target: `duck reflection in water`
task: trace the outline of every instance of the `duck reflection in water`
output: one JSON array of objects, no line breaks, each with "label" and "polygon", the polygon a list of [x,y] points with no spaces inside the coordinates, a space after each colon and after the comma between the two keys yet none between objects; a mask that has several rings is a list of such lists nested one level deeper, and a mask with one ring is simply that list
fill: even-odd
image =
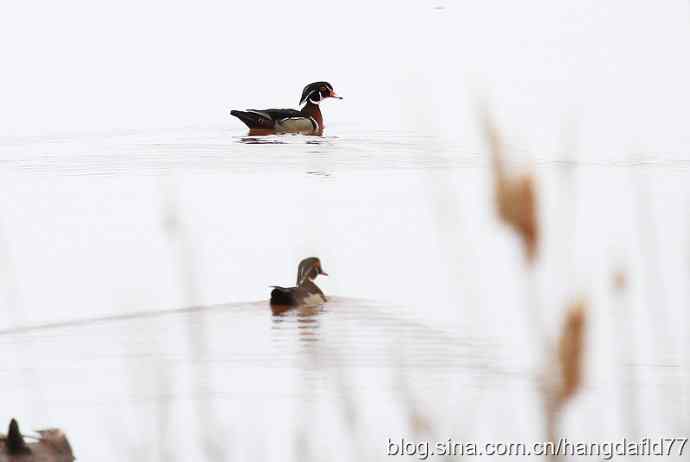
[{"label": "duck reflection in water", "polygon": [[283,305],[272,305],[272,314],[273,330],[280,331],[289,332],[296,335],[300,342],[307,344],[311,344],[319,341],[320,333],[320,324],[319,317],[323,310],[323,306],[316,305],[292,307]]},{"label": "duck reflection in water", "polygon": [[254,145],[274,145],[297,144],[303,143],[309,145],[321,145],[328,144],[339,137],[333,136],[327,137],[317,133],[309,134],[291,134],[293,135],[277,134],[271,130],[250,130],[247,136],[237,137],[239,143]]}]

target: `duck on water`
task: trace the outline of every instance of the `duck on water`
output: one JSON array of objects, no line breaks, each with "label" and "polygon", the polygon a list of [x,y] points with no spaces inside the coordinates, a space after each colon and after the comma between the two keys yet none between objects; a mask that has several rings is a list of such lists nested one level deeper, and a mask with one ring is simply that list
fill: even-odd
[{"label": "duck on water", "polygon": [[292,307],[296,306],[317,305],[325,303],[327,299],[323,292],[313,281],[320,275],[328,275],[323,269],[319,258],[313,257],[302,259],[298,266],[297,283],[295,287],[285,287],[273,286],[270,302],[271,306],[283,306]]},{"label": "duck on water", "polygon": [[38,436],[23,435],[20,431],[17,421],[13,418],[9,425],[7,436],[0,434],[0,462],[71,462],[75,460],[70,444],[65,435],[60,429],[50,429],[37,431]]},{"label": "duck on water", "polygon": [[292,109],[248,109],[244,111],[236,110],[231,110],[230,114],[238,118],[250,128],[250,134],[288,133],[321,134],[324,127],[323,117],[320,108],[320,103],[328,98],[343,99],[335,93],[332,84],[323,81],[311,83],[304,87],[300,100],[300,105],[304,105],[300,110]]}]

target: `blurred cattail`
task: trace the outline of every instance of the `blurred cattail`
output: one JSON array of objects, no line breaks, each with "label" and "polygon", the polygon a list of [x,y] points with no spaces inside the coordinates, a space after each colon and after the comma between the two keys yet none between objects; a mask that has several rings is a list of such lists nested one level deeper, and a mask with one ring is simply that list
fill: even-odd
[{"label": "blurred cattail", "polygon": [[409,421],[413,434],[417,435],[422,434],[426,434],[432,431],[432,423],[426,416],[421,414],[418,409],[411,409],[411,412],[407,415],[409,415]]},{"label": "blurred cattail", "polygon": [[622,291],[626,289],[627,285],[627,279],[625,271],[622,269],[618,269],[620,270],[615,271],[613,275],[613,287],[618,291]]},{"label": "blurred cattail", "polygon": [[558,348],[553,367],[547,369],[544,377],[545,385],[544,393],[548,440],[552,442],[556,440],[558,418],[563,407],[581,388],[583,373],[584,340],[586,325],[586,309],[584,301],[577,301],[570,306],[558,341]]},{"label": "blurred cattail", "polygon": [[523,241],[528,259],[531,263],[535,259],[539,237],[539,232],[536,215],[536,204],[535,181],[533,175],[525,174],[515,177],[509,177],[504,164],[503,143],[497,128],[489,117],[485,115],[484,120],[485,133],[490,146],[494,176],[494,183],[496,207],[500,218],[517,232]]},{"label": "blurred cattail", "polygon": [[566,316],[566,320],[561,335],[559,342],[559,349],[558,353],[561,372],[561,384],[559,396],[559,405],[563,404],[573,396],[579,390],[582,380],[584,337],[584,333],[586,322],[585,306],[583,301],[579,301],[571,306]]},{"label": "blurred cattail", "polygon": [[403,366],[399,355],[396,352],[397,362],[397,366],[395,370],[398,395],[400,403],[407,418],[409,426],[414,435],[422,435],[432,433],[434,425],[430,417],[424,412],[423,408],[415,397],[411,388],[409,378]]}]

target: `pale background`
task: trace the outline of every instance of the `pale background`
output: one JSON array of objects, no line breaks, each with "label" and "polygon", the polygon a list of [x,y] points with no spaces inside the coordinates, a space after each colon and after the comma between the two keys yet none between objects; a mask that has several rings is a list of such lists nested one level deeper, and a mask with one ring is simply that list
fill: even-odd
[{"label": "pale background", "polygon": [[[403,2],[23,2],[3,6],[0,24],[0,292],[2,422],[14,415],[29,428],[58,425],[68,431],[80,460],[174,460],[182,460],[285,459],[286,446],[302,461],[300,434],[331,460],[382,459],[384,438],[409,432],[399,397],[398,361],[409,360],[410,387],[442,439],[455,434],[487,439],[544,439],[537,379],[550,353],[538,337],[555,338],[565,307],[579,294],[590,306],[585,388],[565,417],[563,431],[573,438],[616,438],[649,434],[681,437],[688,434],[690,339],[688,326],[690,246],[690,90],[690,10],[687,2],[451,2],[442,0]],[[487,149],[477,122],[484,109],[491,111],[508,145],[510,160],[536,173],[543,235],[535,271],[527,271],[519,240],[494,215]],[[231,108],[295,107],[304,84],[327,79],[345,99],[323,103],[328,136],[318,145],[303,137],[284,137],[286,144],[250,145],[241,142],[247,130],[228,113]],[[300,257],[319,255],[331,276],[319,284],[336,302],[319,317],[272,318],[266,305],[270,284],[291,284]],[[337,409],[352,398],[363,423],[351,431]],[[221,304],[219,308],[156,317],[150,313]],[[624,294],[613,290],[613,276],[620,270],[627,276]],[[132,313],[147,315],[113,321],[107,317]],[[312,355],[325,358],[321,368],[310,363]],[[535,304],[543,324],[530,317]]]}]

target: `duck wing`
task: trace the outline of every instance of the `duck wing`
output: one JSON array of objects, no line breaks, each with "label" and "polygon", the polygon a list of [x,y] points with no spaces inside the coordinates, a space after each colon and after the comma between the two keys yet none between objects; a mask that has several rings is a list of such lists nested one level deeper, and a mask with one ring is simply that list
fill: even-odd
[{"label": "duck wing", "polygon": [[290,288],[286,288],[277,286],[270,286],[274,288],[271,293],[270,303],[273,305],[297,305],[296,289],[298,289],[294,287]]},{"label": "duck wing", "polygon": [[310,128],[313,126],[309,118],[305,117],[299,110],[291,109],[248,109],[245,111],[233,110],[229,113],[238,118],[250,128],[255,129],[274,129],[272,128],[282,129],[285,124],[291,125],[298,121],[303,121],[300,126],[303,125]]},{"label": "duck wing", "polygon": [[247,109],[247,113],[248,112],[273,121],[279,121],[284,119],[293,118],[303,118],[304,116],[299,110],[291,109],[265,109],[261,110],[253,109]]}]

